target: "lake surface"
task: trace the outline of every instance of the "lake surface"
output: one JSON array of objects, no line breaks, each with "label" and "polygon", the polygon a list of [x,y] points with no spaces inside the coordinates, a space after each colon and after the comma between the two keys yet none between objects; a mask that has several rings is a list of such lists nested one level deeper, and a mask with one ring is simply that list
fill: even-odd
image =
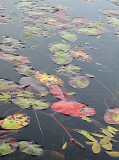
[{"label": "lake surface", "polygon": [[[61,155],[51,155],[51,151],[55,151],[60,153],[65,156],[65,160],[97,160],[101,159],[106,160],[111,160],[115,158],[106,154],[107,149],[101,148],[100,153],[94,154],[92,150],[92,146],[85,143],[87,141],[91,141],[84,136],[72,130],[77,128],[92,133],[102,134],[100,128],[106,129],[108,125],[119,129],[118,124],[114,125],[108,124],[104,121],[104,115],[108,108],[119,108],[119,102],[118,98],[119,94],[119,36],[114,33],[119,26],[119,21],[116,26],[108,24],[106,19],[109,15],[105,15],[99,11],[103,9],[119,9],[119,6],[107,0],[96,0],[92,3],[89,3],[84,0],[65,0],[35,1],[30,8],[18,8],[19,1],[13,0],[9,1],[5,0],[0,0],[0,5],[4,5],[6,9],[1,11],[4,15],[12,20],[12,23],[0,24],[0,43],[3,44],[3,36],[7,36],[21,41],[25,44],[25,48],[20,49],[16,49],[16,53],[21,56],[29,57],[31,61],[28,65],[33,67],[35,71],[40,71],[43,73],[51,74],[61,78],[64,83],[64,88],[69,92],[75,92],[75,95],[71,95],[76,99],[77,102],[91,106],[97,113],[91,117],[92,122],[88,122],[79,117],[74,117],[59,113],[55,113],[54,116],[70,133],[76,141],[80,142],[86,149],[82,149],[74,143],[70,142],[70,138],[63,128],[50,116],[46,115],[54,113],[54,110],[50,107],[45,110],[37,110],[23,109],[11,102],[7,103],[0,102],[0,117],[1,119],[13,114],[18,113],[27,114],[31,120],[29,125],[20,129],[18,133],[9,135],[5,138],[13,138],[19,141],[32,141],[43,146],[43,150],[48,151],[44,157],[36,156],[32,156],[22,152],[18,149],[13,153],[1,157],[2,160],[44,160],[59,160],[63,159]],[[65,12],[71,18],[71,22],[75,17],[82,17],[90,21],[89,25],[76,26],[72,28],[69,27],[67,30],[73,33],[77,36],[77,40],[74,42],[70,42],[60,37],[58,33],[65,28],[52,27],[56,21],[49,26],[48,24],[44,30],[49,32],[49,36],[38,36],[37,33],[30,34],[24,30],[24,26],[28,26],[33,25],[22,22],[23,18],[29,18],[40,19],[39,16],[28,15],[27,11],[31,10],[37,6],[52,6],[55,4],[60,4],[68,7],[67,9],[63,8],[58,11],[52,13],[48,12],[43,16],[41,16],[41,23],[35,24],[41,26],[48,17],[52,22],[54,18],[54,14],[58,14],[61,12]],[[81,49],[92,57],[92,61],[82,61],[74,58],[70,64],[81,67],[81,71],[76,75],[67,76],[56,72],[57,68],[64,65],[54,63],[51,57],[52,53],[48,49],[51,44],[56,43],[61,43],[68,44],[74,49]],[[14,68],[15,63],[10,63],[0,59],[0,78],[15,82],[19,85],[19,79],[24,76],[24,75],[17,72]],[[79,89],[69,85],[68,80],[72,77],[79,75],[82,76],[86,76],[85,73],[88,73],[94,76],[94,78],[86,77],[89,79],[90,83],[88,87]],[[89,35],[76,33],[78,28],[88,27],[94,27],[95,23],[100,25],[103,32],[102,34],[94,35]],[[46,89],[49,93],[45,97],[40,97],[40,94],[35,96],[41,99],[45,99],[50,105],[54,102],[61,101],[52,95],[49,91],[48,87],[46,85]],[[112,151],[119,151],[119,142],[112,142]],[[117,132],[113,139],[118,141],[119,137]],[[65,150],[62,147],[67,141],[68,143]],[[119,13],[118,15],[110,15],[114,17],[119,18]],[[69,24],[69,22],[64,21],[63,24]],[[38,124],[39,123],[42,130],[42,134]],[[91,20],[94,24],[91,26]],[[2,48],[0,54],[3,54]],[[98,140],[99,140],[99,137],[94,137]]]}]

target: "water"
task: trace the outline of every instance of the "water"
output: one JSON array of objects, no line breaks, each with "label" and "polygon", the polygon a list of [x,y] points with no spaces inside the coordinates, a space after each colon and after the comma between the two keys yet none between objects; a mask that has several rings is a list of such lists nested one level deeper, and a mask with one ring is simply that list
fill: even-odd
[{"label": "water", "polygon": [[[42,145],[44,150],[53,150],[61,153],[65,156],[65,160],[97,160],[101,159],[106,160],[111,160],[115,157],[108,156],[105,152],[106,150],[102,148],[100,154],[94,154],[91,149],[91,145],[86,145],[84,141],[89,141],[88,139],[70,129],[77,128],[90,132],[97,133],[101,134],[100,128],[105,128],[109,125],[104,122],[104,115],[107,109],[105,103],[105,101],[110,108],[117,108],[119,103],[118,99],[119,79],[118,69],[119,59],[118,51],[119,49],[119,37],[114,34],[114,27],[108,24],[105,25],[106,27],[103,34],[100,38],[95,38],[98,36],[91,36],[83,35],[76,33],[78,37],[77,41],[72,43],[67,41],[67,43],[71,45],[72,48],[77,45],[83,48],[88,47],[85,50],[85,52],[89,53],[94,59],[90,62],[79,61],[75,59],[70,63],[79,66],[82,68],[80,75],[84,75],[84,73],[89,73],[95,76],[95,78],[89,78],[90,84],[87,88],[81,89],[75,89],[69,86],[68,82],[69,76],[64,76],[56,73],[55,69],[59,67],[60,65],[55,64],[50,57],[51,54],[48,49],[49,45],[55,42],[61,42],[62,39],[58,36],[58,30],[53,30],[52,33],[57,33],[57,34],[50,37],[25,37],[25,34],[23,30],[24,23],[21,22],[20,19],[25,16],[22,10],[16,8],[16,2],[19,2],[14,0],[8,1],[7,0],[3,1],[1,0],[0,3],[6,6],[8,10],[2,11],[13,20],[13,24],[0,24],[0,40],[2,44],[2,36],[7,36],[15,38],[25,42],[26,47],[21,50],[18,49],[17,51],[19,55],[26,56],[31,58],[31,62],[29,65],[35,69],[50,74],[56,75],[64,81],[64,87],[70,92],[76,92],[75,99],[81,103],[87,104],[92,106],[96,111],[96,115],[92,117],[95,120],[91,123],[84,121],[80,118],[73,117],[64,115],[56,112],[55,116],[68,130],[76,140],[81,142],[85,147],[85,149],[81,149],[73,143],[69,143],[69,144],[65,150],[62,150],[62,147],[65,142],[69,142],[69,138],[65,131],[52,118],[42,113],[53,113],[52,109],[50,108],[44,111],[37,111],[37,115],[42,129],[43,135],[41,134],[36,117],[34,111],[25,109],[20,113],[26,113],[31,117],[31,121],[29,125],[21,129],[17,134],[8,136],[9,138],[13,138],[19,141],[24,140],[29,141],[33,141],[38,144]],[[38,3],[40,5],[52,3],[57,3],[65,5],[70,7],[73,9],[64,11],[71,17],[83,17],[88,19],[92,21],[97,21],[101,18],[101,22],[106,23],[105,20],[108,15],[104,15],[99,11],[106,8],[113,9],[118,9],[119,7],[110,2],[106,0],[96,0],[95,3],[90,4],[83,0],[78,1],[76,0],[64,0],[47,1],[43,1]],[[0,60],[0,78],[5,79],[19,83],[19,79],[23,76],[14,70],[14,64],[6,62]],[[32,160],[34,159],[39,160],[43,157],[33,157],[21,152],[18,148],[14,153],[1,157],[2,160]],[[5,116],[16,113],[22,109],[11,103],[7,103],[1,104],[0,117],[3,118],[4,113],[10,109],[17,108],[8,112]],[[52,95],[48,93],[46,100],[51,103],[59,99],[53,99]],[[118,151],[119,145],[118,143],[113,142],[113,151]],[[95,62],[100,62],[103,66],[96,65]],[[119,136],[117,134],[114,139],[118,141]],[[50,156],[48,155],[45,160],[50,160]],[[30,46],[37,46],[34,48],[30,50]],[[118,129],[119,129],[118,125],[112,125]],[[109,90],[113,92],[114,96],[113,96]],[[89,45],[85,45],[88,41]],[[57,160],[56,157],[52,160]],[[104,70],[100,72],[98,70]],[[107,68],[103,67],[104,66],[108,67]]]}]

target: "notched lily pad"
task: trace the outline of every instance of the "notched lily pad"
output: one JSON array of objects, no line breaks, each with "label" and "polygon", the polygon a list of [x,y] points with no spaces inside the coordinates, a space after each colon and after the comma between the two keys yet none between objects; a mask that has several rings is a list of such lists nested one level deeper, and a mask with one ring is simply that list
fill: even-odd
[{"label": "notched lily pad", "polygon": [[17,141],[13,139],[0,139],[0,156],[6,155],[12,153],[17,149],[18,145]]},{"label": "notched lily pad", "polygon": [[67,75],[67,76],[74,75],[78,74],[80,72],[81,68],[75,65],[70,64],[70,65],[63,66],[56,69],[56,72],[60,74]]},{"label": "notched lily pad", "polygon": [[58,33],[60,34],[59,35],[64,39],[69,41],[74,42],[77,40],[77,36],[74,34],[70,32],[66,31],[62,31]]},{"label": "notched lily pad", "polygon": [[56,52],[58,53],[53,53],[51,57],[52,60],[57,64],[68,64],[72,61],[73,57],[67,53],[61,52]]},{"label": "notched lily pad", "polygon": [[54,43],[49,46],[49,50],[54,53],[60,51],[66,52],[70,49],[70,45],[62,43]]},{"label": "notched lily pad", "polygon": [[89,81],[87,77],[83,76],[75,76],[77,77],[73,77],[69,79],[69,83],[71,87],[72,86],[74,88],[80,88],[78,89],[83,88],[84,88],[88,86],[89,85]]},{"label": "notched lily pad", "polygon": [[0,124],[3,129],[18,129],[23,127],[29,124],[30,122],[30,117],[28,115],[22,114],[15,114],[11,115],[0,121]]},{"label": "notched lily pad", "polygon": [[33,142],[23,141],[19,141],[21,142],[18,142],[20,150],[23,152],[24,152],[30,155],[41,156],[43,154],[43,150],[40,145],[38,145]]},{"label": "notched lily pad", "polygon": [[17,105],[23,108],[34,109],[38,110],[39,109],[45,109],[49,107],[49,104],[43,100],[40,100],[34,97],[27,97],[19,96],[21,97],[18,96],[16,97],[11,99],[12,102]]},{"label": "notched lily pad", "polygon": [[93,35],[99,35],[103,33],[103,29],[94,27],[83,27],[85,28],[81,28],[77,29],[77,32],[80,34]]}]

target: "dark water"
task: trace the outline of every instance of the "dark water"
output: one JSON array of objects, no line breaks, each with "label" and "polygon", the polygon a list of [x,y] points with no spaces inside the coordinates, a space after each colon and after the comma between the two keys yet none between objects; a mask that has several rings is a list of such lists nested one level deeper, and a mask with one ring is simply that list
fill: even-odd
[{"label": "dark water", "polygon": [[[119,104],[118,98],[119,84],[119,37],[114,34],[114,27],[108,24],[107,23],[103,35],[99,38],[95,38],[98,36],[91,36],[83,35],[76,33],[78,37],[77,41],[73,43],[67,42],[72,48],[77,45],[84,47],[92,47],[85,49],[85,52],[89,53],[93,58],[91,62],[77,61],[79,60],[73,59],[72,64],[80,66],[82,70],[80,75],[84,75],[85,72],[91,74],[95,76],[95,78],[90,79],[90,84],[87,88],[81,89],[75,89],[69,86],[68,82],[69,76],[58,75],[55,70],[59,66],[52,61],[50,57],[50,53],[48,49],[49,45],[55,42],[61,42],[61,38],[57,34],[53,36],[49,37],[27,37],[26,39],[23,29],[23,24],[20,20],[20,18],[24,17],[22,10],[16,8],[16,4],[15,3],[19,1],[12,0],[10,1],[4,0],[0,0],[0,4],[6,5],[7,9],[8,10],[2,11],[13,20],[13,24],[0,24],[0,39],[2,43],[2,36],[7,36],[15,38],[25,42],[26,47],[21,50],[17,50],[19,55],[31,57],[31,61],[30,65],[36,70],[42,71],[47,73],[56,75],[64,81],[64,85],[66,89],[70,92],[76,92],[75,96],[76,100],[82,103],[90,105],[96,110],[96,115],[92,117],[95,120],[91,123],[84,121],[80,118],[76,118],[57,113],[56,112],[55,116],[69,131],[76,140],[81,142],[85,147],[85,149],[82,149],[72,143],[69,144],[65,150],[62,150],[62,146],[64,143],[69,141],[69,137],[59,125],[50,117],[43,114],[42,112],[53,113],[52,109],[48,109],[45,111],[37,111],[38,118],[43,132],[42,136],[36,119],[34,111],[24,109],[21,113],[26,113],[31,117],[31,121],[29,125],[23,128],[16,135],[12,135],[8,137],[14,138],[18,141],[22,140],[33,141],[38,144],[42,145],[44,150],[53,150],[61,153],[65,156],[65,160],[110,160],[115,159],[114,157],[108,156],[105,152],[106,150],[102,148],[101,152],[98,154],[94,154],[91,149],[91,145],[86,145],[84,141],[90,141],[83,136],[72,131],[73,128],[77,128],[91,132],[97,133],[101,134],[100,128],[105,128],[109,125],[105,123],[104,119],[104,115],[107,109],[104,103],[106,101],[107,105],[111,108],[117,108]],[[64,11],[73,18],[74,17],[84,17],[92,21],[96,21],[100,18],[102,23],[106,23],[105,20],[107,16],[99,12],[99,10],[104,9],[119,9],[119,7],[110,2],[106,0],[96,0],[95,3],[88,3],[84,0],[61,0],[47,1],[43,0],[45,1],[39,2],[39,5],[43,5],[49,3],[49,2],[62,4],[70,7],[73,9]],[[0,78],[10,80],[18,83],[22,76],[13,69],[14,64],[6,62],[0,60]],[[43,158],[38,157],[29,156],[18,150],[13,153],[9,155],[1,157],[2,160],[39,160]],[[16,108],[15,110],[8,112],[6,116],[13,114],[21,110],[15,104],[9,103],[5,103],[0,106],[0,117],[2,118],[4,113],[9,109]],[[113,151],[119,151],[119,143],[113,142]],[[46,100],[51,104],[54,100],[52,95],[48,94]],[[102,64],[108,68],[96,65],[95,62],[98,62]],[[39,45],[33,49],[29,49],[30,46],[36,46],[34,45]],[[109,90],[112,91],[116,98],[113,97]],[[114,137],[118,142],[118,134]],[[118,129],[119,129],[118,125],[112,125]],[[58,31],[54,29],[53,33],[57,33]],[[88,41],[89,45],[85,45]],[[101,72],[97,71],[99,70],[104,70]],[[114,72],[110,72],[109,68],[110,69]],[[46,159],[50,159],[48,156]]]}]

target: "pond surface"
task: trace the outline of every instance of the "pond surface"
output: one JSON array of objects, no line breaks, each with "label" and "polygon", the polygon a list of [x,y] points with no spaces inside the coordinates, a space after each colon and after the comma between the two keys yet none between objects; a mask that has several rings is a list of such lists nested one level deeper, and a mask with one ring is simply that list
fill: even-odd
[{"label": "pond surface", "polygon": [[[104,115],[111,109],[119,107],[119,102],[118,98],[119,92],[119,21],[119,1],[113,0],[107,1],[109,0],[72,0],[54,0],[47,1],[38,0],[34,1],[30,0],[13,0],[9,1],[5,0],[0,0],[0,78],[5,80],[14,82],[18,85],[15,90],[10,84],[7,90],[5,87],[2,91],[4,84],[0,82],[0,86],[1,96],[6,93],[12,97],[8,101],[2,99],[0,103],[0,116],[1,120],[8,116],[16,114],[27,114],[30,118],[30,123],[26,126],[19,129],[19,132],[7,136],[4,138],[14,138],[17,142],[24,141],[32,142],[43,147],[44,153],[42,156],[34,156],[23,152],[18,148],[12,153],[7,155],[1,156],[2,160],[51,160],[97,160],[101,159],[110,160],[114,159],[115,157],[108,155],[108,151],[119,152],[119,142],[114,142],[119,140],[118,131],[111,130],[107,130],[108,125],[109,126],[119,129],[119,112],[113,113],[113,115],[117,124],[111,124],[104,120]],[[12,100],[20,96],[17,94],[26,94],[19,97],[25,98],[25,95],[37,98],[33,102],[43,99],[51,107],[41,108],[36,110],[32,107],[32,102],[28,100],[29,106],[25,107],[16,103]],[[92,152],[92,146],[95,144],[86,144],[85,142],[91,142],[90,138],[78,133],[73,129],[83,130],[89,132],[86,134],[93,133],[103,135],[103,137],[94,137],[98,143],[98,146]],[[98,152],[100,144],[100,140],[107,136],[107,132],[111,132],[114,136],[113,138],[115,141],[109,138],[108,144],[112,145],[112,150],[109,145],[107,150],[102,144],[100,153],[92,153],[94,152]],[[66,68],[68,65],[72,65],[68,71],[75,67],[79,67],[73,70],[73,73],[64,73],[63,68]],[[83,105],[88,108],[80,110],[80,114],[74,107],[74,105]],[[78,142],[79,142],[86,148],[82,149],[78,145],[71,141],[71,136]],[[21,77],[33,77],[32,81],[26,80],[26,79],[22,82]],[[54,84],[56,86],[54,96],[50,89]],[[10,38],[9,37],[19,41],[11,42],[4,42]],[[26,65],[34,68],[24,72]],[[0,154],[7,151],[1,151],[7,149],[0,146]],[[23,65],[20,71],[15,70],[17,64],[18,69],[22,63]],[[51,76],[53,75],[56,77],[49,79],[46,83],[47,76]],[[55,110],[55,102],[60,105]],[[44,72],[46,75],[43,82],[42,76]],[[33,83],[34,78],[40,81]],[[30,90],[26,89],[30,86],[34,87]],[[75,82],[72,78],[78,76]],[[106,133],[102,134],[103,129],[107,131]],[[55,97],[60,92],[60,97]],[[53,80],[57,77],[61,79],[56,80]],[[90,107],[91,113],[87,112]],[[104,9],[109,9],[111,10],[106,10],[104,15]],[[1,126],[1,130],[6,129]],[[34,94],[35,90],[39,93]],[[63,100],[63,104],[59,102]],[[64,109],[59,107],[66,107]],[[25,90],[30,92],[24,92]],[[84,28],[85,32],[82,31]],[[87,120],[87,115],[89,119]]]}]

